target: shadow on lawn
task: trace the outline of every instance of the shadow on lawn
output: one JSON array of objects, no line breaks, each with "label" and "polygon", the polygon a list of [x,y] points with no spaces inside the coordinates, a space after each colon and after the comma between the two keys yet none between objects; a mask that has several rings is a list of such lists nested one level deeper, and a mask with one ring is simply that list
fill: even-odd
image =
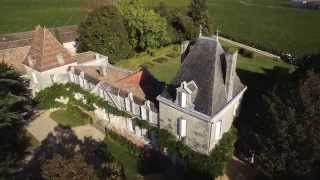
[{"label": "shadow on lawn", "polygon": [[98,142],[91,138],[85,138],[83,142],[79,139],[77,137],[71,129],[70,127],[65,127],[60,125],[55,128],[53,133],[50,133],[46,139],[42,141],[41,145],[36,149],[34,151],[33,157],[25,167],[22,172],[17,175],[14,179],[41,179],[41,165],[45,160],[52,159],[54,154],[58,154],[65,158],[69,158],[74,156],[75,154],[80,153],[85,159],[86,163],[93,166],[97,171],[99,169],[104,161],[97,156],[95,152],[99,146]]}]

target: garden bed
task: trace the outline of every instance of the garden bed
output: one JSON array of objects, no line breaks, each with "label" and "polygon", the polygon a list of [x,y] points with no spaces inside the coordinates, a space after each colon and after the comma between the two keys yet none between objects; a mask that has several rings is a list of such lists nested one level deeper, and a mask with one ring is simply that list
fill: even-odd
[{"label": "garden bed", "polygon": [[92,119],[88,114],[84,112],[79,108],[75,106],[69,106],[65,109],[60,109],[50,114],[50,117],[54,120],[59,124],[64,126],[68,126],[73,127],[85,125],[91,123],[92,123]]}]

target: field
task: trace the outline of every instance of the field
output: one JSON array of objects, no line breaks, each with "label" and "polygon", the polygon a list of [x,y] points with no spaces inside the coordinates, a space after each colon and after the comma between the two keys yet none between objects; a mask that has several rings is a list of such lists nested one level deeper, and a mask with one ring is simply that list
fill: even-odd
[{"label": "field", "polygon": [[[291,8],[288,4],[289,0],[208,0],[208,6],[210,15],[212,16],[214,25],[219,29],[220,33],[241,42],[253,42],[259,46],[265,47],[269,50],[279,50],[292,52],[296,52],[297,54],[316,53],[320,53],[320,11]],[[188,4],[189,0],[171,0],[167,1],[161,0],[144,0],[147,5],[154,6],[158,4],[158,2],[162,1],[177,7],[186,8]]]},{"label": "field", "polygon": [[39,24],[49,27],[68,25],[79,24],[84,17],[86,13],[84,10],[82,11],[82,6],[85,6],[87,2],[92,0],[0,0],[0,33],[6,33],[24,31],[28,31],[32,29]]},{"label": "field", "polygon": [[[220,31],[224,35],[245,43],[249,44],[253,42],[260,48],[269,50],[295,52],[298,54],[315,53],[320,53],[320,11],[291,8],[288,4],[288,0],[208,0],[209,12],[213,19],[213,23]],[[49,27],[77,24],[85,17],[90,4],[97,2],[93,0],[5,0],[0,0],[0,34],[5,33],[32,30],[37,24],[45,25]],[[189,0],[143,0],[146,5],[151,6],[156,6],[159,2],[164,1],[170,5],[184,9],[188,6]]]}]

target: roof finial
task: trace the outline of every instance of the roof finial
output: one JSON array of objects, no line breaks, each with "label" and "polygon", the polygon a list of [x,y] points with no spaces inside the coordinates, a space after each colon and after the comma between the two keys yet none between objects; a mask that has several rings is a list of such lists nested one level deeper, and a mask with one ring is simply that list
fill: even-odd
[{"label": "roof finial", "polygon": [[216,40],[218,43],[219,39],[219,29],[217,27],[216,34]]},{"label": "roof finial", "polygon": [[200,23],[199,30],[199,37],[202,37],[202,25]]}]

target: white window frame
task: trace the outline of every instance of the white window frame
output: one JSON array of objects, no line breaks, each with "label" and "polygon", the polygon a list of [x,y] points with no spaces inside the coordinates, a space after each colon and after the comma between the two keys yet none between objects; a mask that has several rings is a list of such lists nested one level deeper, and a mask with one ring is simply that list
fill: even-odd
[{"label": "white window frame", "polygon": [[221,139],[222,129],[222,120],[220,120],[216,122],[215,125],[215,140],[220,140]]},{"label": "white window frame", "polygon": [[147,120],[148,116],[147,118],[147,108],[146,110],[145,106],[140,106],[141,115],[141,119],[143,120]]},{"label": "white window frame", "polygon": [[187,105],[187,94],[185,92],[181,92],[180,96],[181,94],[180,103],[181,107],[186,107]]},{"label": "white window frame", "polygon": [[185,119],[181,118],[179,118],[177,123],[178,129],[178,131],[177,132],[180,137],[186,137],[187,129],[187,123]]},{"label": "white window frame", "polygon": [[36,75],[33,71],[32,74],[33,82],[36,84],[38,84],[38,80]]}]

